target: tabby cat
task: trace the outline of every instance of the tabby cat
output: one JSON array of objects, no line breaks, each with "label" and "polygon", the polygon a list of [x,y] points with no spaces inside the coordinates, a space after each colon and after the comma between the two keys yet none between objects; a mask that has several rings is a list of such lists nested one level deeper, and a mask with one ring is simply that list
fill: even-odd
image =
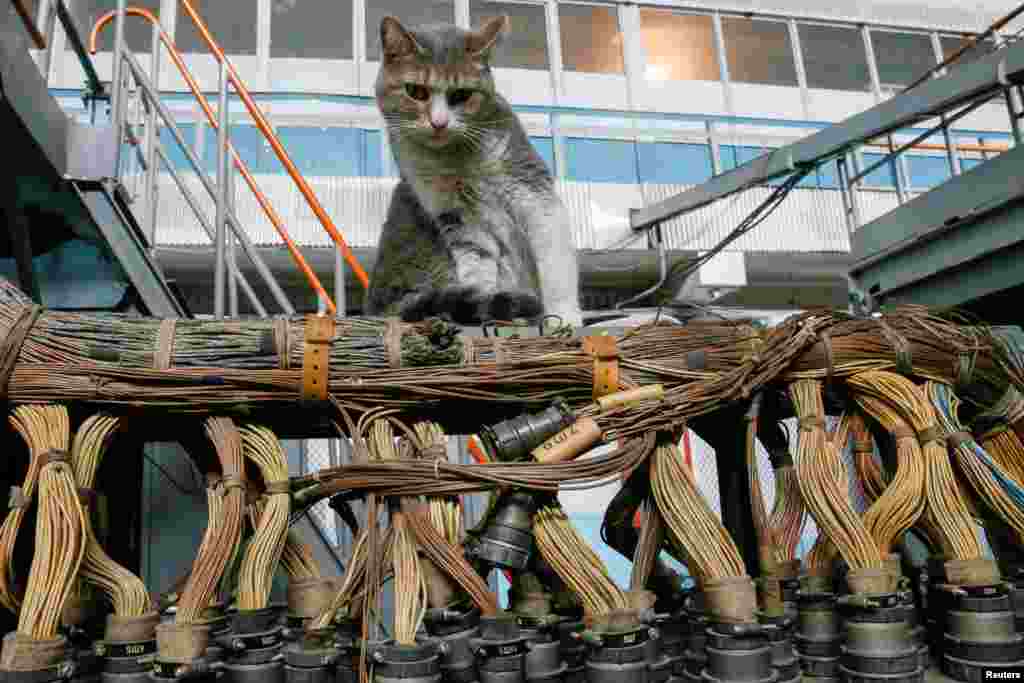
[{"label": "tabby cat", "polygon": [[580,325],[577,264],[568,215],[555,190],[552,174],[531,144],[511,105],[496,91],[489,61],[509,22],[504,15],[487,22],[475,32],[444,24],[408,30],[392,17],[383,18],[380,29],[383,58],[375,93],[401,177],[394,191],[380,240],[366,305],[369,315],[398,315],[410,322],[438,315],[463,324],[556,314],[567,324]]}]

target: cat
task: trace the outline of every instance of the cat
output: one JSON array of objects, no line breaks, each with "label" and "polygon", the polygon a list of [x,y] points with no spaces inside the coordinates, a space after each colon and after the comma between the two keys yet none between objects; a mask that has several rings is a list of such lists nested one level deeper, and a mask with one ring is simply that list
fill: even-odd
[{"label": "cat", "polygon": [[394,17],[384,17],[380,27],[382,62],[376,85],[376,97],[401,178],[394,191],[379,243],[366,302],[368,315],[399,315],[408,322],[439,316],[463,324],[551,315],[576,328],[582,324],[578,295],[578,268],[568,213],[557,194],[551,172],[531,144],[511,105],[496,90],[490,67],[491,55],[508,28],[508,17],[498,16],[472,32],[448,24],[407,29]]}]

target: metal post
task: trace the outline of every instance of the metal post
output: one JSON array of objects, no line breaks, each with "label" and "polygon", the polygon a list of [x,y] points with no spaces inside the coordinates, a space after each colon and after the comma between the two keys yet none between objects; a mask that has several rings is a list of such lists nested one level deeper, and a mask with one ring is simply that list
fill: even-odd
[{"label": "metal post", "polygon": [[[847,185],[851,204],[851,214],[853,221],[855,230],[861,227],[861,214],[859,204],[859,181],[855,182],[851,182]],[[850,156],[852,162],[852,166],[855,174],[859,173],[860,166],[858,153],[854,152]]]},{"label": "metal post", "polygon": [[337,317],[340,318],[346,317],[347,311],[345,273],[345,265],[340,250],[334,249],[335,259],[334,267],[335,289],[334,299],[337,310]]},{"label": "metal post", "polygon": [[904,157],[895,155],[895,147],[894,140],[892,135],[888,135],[887,140],[888,150],[889,154],[894,155],[891,164],[894,174],[898,203],[902,205],[906,200],[906,187],[909,187],[909,183],[904,184],[905,180],[903,172],[904,168],[902,162]]},{"label": "metal post", "polygon": [[[159,166],[154,154],[156,137],[157,115],[156,108],[151,100],[151,94],[143,90],[142,95],[147,106],[145,150],[145,156],[147,164],[145,184],[146,211],[145,228],[151,246],[156,245],[157,201],[157,173]],[[160,25],[153,25],[151,48],[151,71],[153,83],[159,84],[160,80],[159,66],[160,56]]]},{"label": "metal post", "polygon": [[725,108],[728,113],[734,114],[733,99],[731,80],[724,39],[724,33],[721,14],[716,11],[712,13],[713,27],[713,35],[716,53],[720,67],[720,77],[723,85],[725,97]]},{"label": "metal post", "polygon": [[225,314],[225,287],[226,265],[225,261],[227,198],[227,167],[229,160],[227,151],[229,118],[228,113],[228,74],[225,62],[220,62],[217,159],[217,188],[215,229],[216,241],[215,245],[214,314],[217,319],[223,319]]},{"label": "metal post", "polygon": [[849,234],[852,235],[857,227],[854,222],[853,212],[847,179],[848,175],[845,156],[836,159],[837,171],[837,182],[839,186],[844,210],[844,218],[846,222]]},{"label": "metal post", "polygon": [[1011,125],[1011,129],[1015,146],[1021,144],[1022,138],[1019,115],[1017,111],[1016,105],[1012,96],[1012,92],[1010,88],[1006,88],[1004,91]]},{"label": "metal post", "polygon": [[117,14],[115,20],[115,31],[112,72],[111,112],[116,144],[114,169],[116,178],[121,179],[121,162],[124,131],[122,111],[123,107],[123,64],[125,11],[127,4],[127,0],[117,0]]},{"label": "metal post", "polygon": [[46,46],[40,56],[41,60],[40,69],[46,84],[50,85],[50,78],[54,49],[54,44],[55,30],[57,18],[57,11],[54,5],[56,0],[51,0],[51,2],[41,2],[37,16],[41,19],[36,24],[44,27],[44,34],[46,41]]},{"label": "metal post", "polygon": [[711,151],[712,166],[714,175],[718,175],[722,173],[721,149],[716,131],[714,121],[708,120],[705,124]]},{"label": "metal post", "polygon": [[[238,264],[236,252],[236,238],[233,231],[228,230],[226,246],[228,267],[228,276],[227,280],[229,313],[232,318],[237,318],[239,314],[239,294],[237,277],[238,273]],[[231,209],[232,214],[237,215],[235,173],[233,165],[229,159],[225,169],[228,194],[227,199],[227,204]]]}]

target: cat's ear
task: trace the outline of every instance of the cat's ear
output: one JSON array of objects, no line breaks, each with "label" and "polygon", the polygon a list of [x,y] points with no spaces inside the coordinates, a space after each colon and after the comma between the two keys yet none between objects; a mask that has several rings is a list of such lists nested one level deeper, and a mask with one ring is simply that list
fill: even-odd
[{"label": "cat's ear", "polygon": [[386,62],[410,55],[416,52],[422,52],[422,48],[408,30],[404,28],[398,20],[391,16],[385,16],[382,20],[380,28],[382,51]]},{"label": "cat's ear", "polygon": [[508,15],[500,15],[489,20],[476,31],[469,34],[467,38],[467,51],[469,55],[483,61],[487,61],[494,49],[500,42],[503,36],[507,33],[510,22]]}]

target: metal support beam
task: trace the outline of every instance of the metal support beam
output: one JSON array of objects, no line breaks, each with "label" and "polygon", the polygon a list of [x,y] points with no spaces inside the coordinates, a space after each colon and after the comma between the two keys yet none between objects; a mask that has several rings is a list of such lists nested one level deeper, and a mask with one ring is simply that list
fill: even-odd
[{"label": "metal support beam", "polygon": [[633,214],[631,226],[635,229],[643,229],[709,204],[719,199],[791,173],[797,168],[821,163],[837,156],[849,148],[931,119],[943,113],[988,97],[1004,88],[1006,83],[1019,84],[1024,81],[1024,40],[976,61],[959,66],[945,77],[921,84],[913,90],[885,101],[868,110],[738,167],[687,191],[641,209]]}]

